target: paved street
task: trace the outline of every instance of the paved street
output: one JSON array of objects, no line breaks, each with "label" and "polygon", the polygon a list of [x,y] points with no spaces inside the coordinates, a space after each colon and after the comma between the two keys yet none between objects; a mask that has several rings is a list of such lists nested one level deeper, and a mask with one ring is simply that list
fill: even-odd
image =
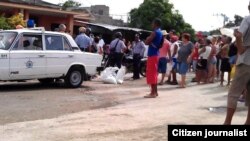
[{"label": "paved street", "polygon": [[[145,79],[134,81],[126,80],[123,85],[114,85],[104,84],[97,78],[90,82],[84,82],[82,87],[77,89],[66,89],[60,84],[56,84],[52,86],[43,86],[34,80],[27,83],[0,83],[0,91],[0,141],[100,141],[157,141],[167,140],[167,124],[222,124],[224,119],[227,94],[228,87],[219,87],[219,83],[198,86],[193,83],[189,83],[187,89],[178,89],[174,86],[164,85],[159,87],[159,97],[155,99],[144,99],[143,96],[148,93],[149,88],[145,83]],[[238,110],[232,124],[244,124],[245,118],[247,111],[243,103],[239,103]],[[191,81],[191,75],[187,78]]]}]

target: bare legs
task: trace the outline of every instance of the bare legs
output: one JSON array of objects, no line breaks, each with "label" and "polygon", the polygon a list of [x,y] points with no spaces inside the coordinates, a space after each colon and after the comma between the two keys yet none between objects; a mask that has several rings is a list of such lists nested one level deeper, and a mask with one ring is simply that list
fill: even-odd
[{"label": "bare legs", "polygon": [[186,84],[185,79],[186,81],[186,75],[181,75],[181,77],[180,88],[185,88]]},{"label": "bare legs", "polygon": [[163,85],[165,76],[166,76],[166,73],[162,73],[162,77],[160,82],[159,85]]},{"label": "bare legs", "polygon": [[224,125],[231,125],[231,123],[233,116],[235,112],[235,109],[231,108],[227,108],[227,112],[226,117],[224,123]]},{"label": "bare legs", "polygon": [[159,95],[158,94],[157,84],[152,84],[151,87],[151,93],[148,95],[144,96],[144,98],[155,98]]}]

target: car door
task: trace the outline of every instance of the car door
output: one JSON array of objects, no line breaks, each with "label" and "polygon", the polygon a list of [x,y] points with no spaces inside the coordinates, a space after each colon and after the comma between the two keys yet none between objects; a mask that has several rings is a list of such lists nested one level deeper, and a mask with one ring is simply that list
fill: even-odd
[{"label": "car door", "polygon": [[69,67],[71,63],[72,63],[75,56],[74,57],[73,51],[72,51],[70,46],[66,40],[64,36],[60,35],[48,35],[50,34],[46,35],[45,36],[46,51],[47,67],[47,73],[48,77],[59,77],[65,75],[66,69],[67,71]]},{"label": "car door", "polygon": [[43,48],[42,35],[40,34],[25,33],[20,35],[13,48],[11,49],[10,54],[10,76],[11,80],[29,79],[33,79],[42,78],[46,77],[46,60],[45,55],[43,51]]}]

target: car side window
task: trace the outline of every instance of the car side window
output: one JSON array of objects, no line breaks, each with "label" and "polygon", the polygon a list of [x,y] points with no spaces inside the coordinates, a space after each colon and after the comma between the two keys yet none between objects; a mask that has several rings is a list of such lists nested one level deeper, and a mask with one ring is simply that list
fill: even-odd
[{"label": "car side window", "polygon": [[39,35],[23,34],[16,43],[13,49],[14,50],[43,50],[42,40],[42,36],[40,35]]},{"label": "car side window", "polygon": [[64,36],[64,50],[68,51],[72,50],[72,49],[66,38]]},{"label": "car side window", "polygon": [[46,50],[64,50],[63,43],[63,38],[61,36],[49,35],[45,35]]}]

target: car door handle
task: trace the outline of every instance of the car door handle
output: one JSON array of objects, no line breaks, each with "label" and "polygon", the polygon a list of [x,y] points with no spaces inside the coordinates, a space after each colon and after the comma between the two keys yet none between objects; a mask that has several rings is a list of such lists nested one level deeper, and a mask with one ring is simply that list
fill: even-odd
[{"label": "car door handle", "polygon": [[68,55],[69,58],[73,58],[75,56],[73,55]]},{"label": "car door handle", "polygon": [[41,58],[45,57],[45,55],[37,55]]}]

